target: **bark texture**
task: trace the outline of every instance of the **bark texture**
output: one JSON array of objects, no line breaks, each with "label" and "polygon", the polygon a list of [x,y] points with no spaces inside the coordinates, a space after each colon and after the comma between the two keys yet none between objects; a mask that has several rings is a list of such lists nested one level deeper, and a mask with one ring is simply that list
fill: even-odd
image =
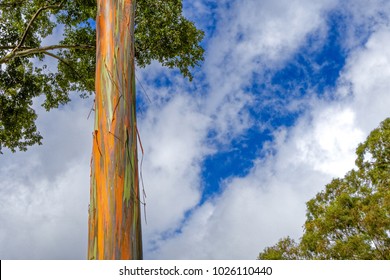
[{"label": "bark texture", "polygon": [[134,59],[134,24],[135,0],[97,0],[98,8],[96,22],[97,37],[96,50],[96,79],[95,120],[93,136],[93,147],[91,163],[91,180],[89,216],[89,226],[88,259],[142,259],[142,249],[138,171],[137,148],[137,140]]}]

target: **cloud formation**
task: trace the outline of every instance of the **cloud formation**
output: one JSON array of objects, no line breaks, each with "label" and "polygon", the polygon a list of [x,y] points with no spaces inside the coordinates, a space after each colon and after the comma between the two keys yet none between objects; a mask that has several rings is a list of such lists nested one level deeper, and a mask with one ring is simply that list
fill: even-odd
[{"label": "cloud formation", "polygon": [[[273,141],[264,146],[262,156],[254,161],[252,169],[246,177],[227,178],[223,185],[222,192],[192,210],[189,218],[180,225],[178,231],[167,238],[165,236],[159,240],[150,254],[151,258],[216,259],[253,259],[263,247],[271,245],[287,234],[295,238],[300,237],[305,216],[305,202],[309,199],[334,177],[342,176],[354,166],[355,148],[360,141],[388,115],[389,101],[387,91],[388,52],[380,42],[386,42],[389,35],[387,27],[377,28],[375,32],[371,33],[366,44],[351,51],[347,57],[336,87],[329,90],[323,95],[305,98],[305,113],[297,119],[293,127],[281,127],[275,131]],[[238,98],[224,102],[226,96],[245,95],[240,88],[249,81],[244,77],[253,72],[261,71],[258,65],[252,66],[254,55],[250,55],[251,47],[246,53],[222,44],[231,40],[238,31],[232,33],[227,20],[219,31],[222,38],[216,37],[217,46],[213,45],[219,52],[213,60],[206,63],[205,69],[210,69],[210,94],[205,105],[224,113],[217,115],[223,124],[219,130],[223,138],[244,133],[245,126],[236,125],[237,130],[229,134],[229,130],[226,126],[230,123],[229,114],[240,124],[240,110],[252,102],[250,97],[243,102]],[[292,39],[286,47],[280,47],[279,63],[283,63],[283,55],[287,53],[291,56],[303,43],[308,34],[314,30],[323,30],[325,19],[324,12],[335,3],[330,1],[328,6],[318,9],[318,25],[311,25],[309,29],[302,19],[302,32],[298,27],[296,35],[293,28],[288,30]],[[258,56],[263,60],[268,60],[271,64],[278,60],[271,54],[259,52]],[[255,8],[241,5],[231,10],[240,15],[240,8],[245,9]],[[249,37],[248,41],[255,44],[257,36]],[[237,21],[232,21],[231,25],[237,24],[244,17],[237,17]],[[276,41],[275,46],[283,46],[282,42]],[[246,21],[251,16],[243,12]],[[272,46],[272,39],[264,41]],[[230,56],[223,56],[224,48]],[[216,119],[211,125],[219,126]],[[247,124],[251,122],[247,120],[241,122]],[[230,30],[222,35],[224,29]],[[252,34],[262,33],[258,30]],[[241,64],[247,66],[240,69]],[[387,70],[377,71],[382,68]]]},{"label": "cloud formation", "polygon": [[90,104],[86,102],[79,102],[63,109],[47,113],[42,108],[39,113],[38,127],[43,127],[42,132],[44,139],[42,146],[33,147],[25,153],[5,153],[1,156],[0,169],[0,255],[1,259],[86,259],[87,221],[89,194],[89,168],[88,164],[90,156],[91,123],[87,119]]}]

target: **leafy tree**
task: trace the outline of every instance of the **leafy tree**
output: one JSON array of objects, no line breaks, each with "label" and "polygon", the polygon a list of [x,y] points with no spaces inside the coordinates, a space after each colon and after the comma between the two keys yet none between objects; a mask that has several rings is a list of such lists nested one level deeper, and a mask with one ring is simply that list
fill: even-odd
[{"label": "leafy tree", "polygon": [[382,122],[378,128],[372,131],[364,143],[360,144],[356,151],[357,157],[356,162],[357,170],[350,170],[343,179],[335,179],[326,186],[325,190],[317,194],[316,197],[307,202],[307,219],[304,225],[304,233],[298,244],[289,237],[281,239],[276,245],[266,248],[257,258],[262,259],[390,259],[390,117]]},{"label": "leafy tree", "polygon": [[[90,197],[88,259],[142,259],[142,251],[137,159],[137,131],[135,105],[135,62],[142,68],[155,59],[169,68],[178,68],[184,76],[193,79],[189,69],[203,59],[203,50],[199,45],[204,33],[196,28],[193,23],[182,17],[182,0],[73,0],[1,0],[0,5],[0,153],[3,145],[11,150],[26,150],[28,146],[41,142],[42,138],[34,124],[37,117],[32,105],[34,98],[44,95],[43,105],[48,111],[70,101],[70,91],[78,91],[83,98],[95,91],[95,125],[93,135],[93,147],[91,163],[91,193]],[[46,45],[47,38],[59,24],[63,29],[63,37],[57,43]],[[51,72],[45,63],[48,56],[58,61],[57,71]]]}]

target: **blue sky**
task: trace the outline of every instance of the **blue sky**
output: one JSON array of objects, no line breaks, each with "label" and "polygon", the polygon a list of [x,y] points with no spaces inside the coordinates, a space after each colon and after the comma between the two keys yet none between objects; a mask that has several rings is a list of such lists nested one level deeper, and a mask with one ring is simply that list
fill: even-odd
[{"label": "blue sky", "polygon": [[[144,150],[143,175],[146,194],[147,224],[143,224],[144,254],[147,259],[255,259],[261,250],[288,235],[299,239],[305,219],[305,203],[335,177],[340,177],[354,167],[354,149],[390,113],[390,52],[389,1],[293,0],[252,0],[242,1],[184,0],[184,13],[205,31],[205,61],[195,70],[193,83],[181,77],[177,71],[164,68],[156,62],[145,68],[137,69],[139,107],[138,122]],[[44,137],[44,145],[32,148],[26,153],[5,153],[0,159],[0,258],[55,259],[86,259],[88,196],[92,122],[87,119],[93,101],[76,99],[77,93],[71,103],[61,109],[47,113],[39,108],[38,126]],[[152,102],[146,101],[144,90]]]}]

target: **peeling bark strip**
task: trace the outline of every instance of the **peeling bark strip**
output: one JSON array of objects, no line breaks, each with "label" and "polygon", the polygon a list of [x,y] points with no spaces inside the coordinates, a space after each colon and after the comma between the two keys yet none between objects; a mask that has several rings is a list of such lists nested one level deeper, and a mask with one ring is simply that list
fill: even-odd
[{"label": "peeling bark strip", "polygon": [[96,83],[95,126],[93,136],[93,147],[91,163],[91,180],[89,224],[88,259],[142,259],[142,250],[138,172],[135,91],[134,54],[134,14],[135,0],[97,0],[98,8],[96,23],[97,34],[96,65]]}]

